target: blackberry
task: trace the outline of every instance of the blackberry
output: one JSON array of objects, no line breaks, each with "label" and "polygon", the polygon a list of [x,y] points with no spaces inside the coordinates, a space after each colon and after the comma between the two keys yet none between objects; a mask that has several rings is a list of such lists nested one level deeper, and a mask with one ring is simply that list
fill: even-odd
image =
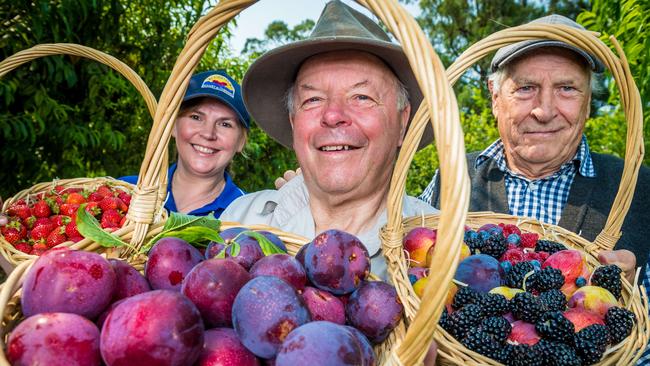
[{"label": "blackberry", "polygon": [[[547,267],[537,272],[530,276],[531,282],[530,287],[540,292],[544,292],[553,289],[560,289],[564,284],[564,277],[559,269],[556,269],[551,267]],[[528,282],[527,284],[527,290],[528,288]]]},{"label": "blackberry", "polygon": [[453,299],[452,306],[453,309],[456,310],[460,309],[466,305],[470,304],[474,304],[480,301],[481,294],[476,291],[468,286],[459,287]]},{"label": "blackberry", "polygon": [[483,240],[480,237],[476,232],[472,230],[468,230],[465,234],[464,240],[466,245],[469,247],[472,254],[476,254],[480,248],[483,244]]},{"label": "blackberry", "polygon": [[480,354],[494,359],[498,359],[502,348],[501,344],[497,341],[490,335],[486,333],[482,332],[475,328],[473,328],[461,342],[465,346],[469,349]]},{"label": "blackberry", "polygon": [[444,329],[447,329],[447,324],[449,315],[448,314],[447,308],[446,305],[443,309],[442,313],[438,322],[440,326]]},{"label": "blackberry", "polygon": [[499,316],[492,316],[484,319],[480,324],[479,328],[482,332],[490,335],[498,342],[503,343],[507,339],[511,332],[512,328],[509,322],[506,318]]},{"label": "blackberry", "polygon": [[603,355],[606,349],[606,345],[599,346],[588,340],[576,337],[575,342],[575,347],[576,353],[582,361],[582,365],[591,365],[599,362]]},{"label": "blackberry", "polygon": [[535,252],[546,252],[550,255],[562,250],[566,250],[568,248],[562,244],[561,243],[549,240],[538,240],[536,245],[535,248]]},{"label": "blackberry", "polygon": [[591,278],[591,284],[594,285],[599,286],[606,289],[614,295],[618,299],[622,298],[621,297],[622,286],[621,277],[622,270],[616,265],[607,265],[596,268]]},{"label": "blackberry", "polygon": [[520,344],[514,345],[510,344],[506,344],[501,353],[501,362],[508,366],[542,366],[542,360],[538,348],[524,344]]},{"label": "blackberry", "polygon": [[447,331],[451,333],[456,339],[461,340],[465,337],[468,331],[473,327],[478,325],[483,318],[483,314],[479,305],[473,304],[469,304],[449,315],[447,319]]},{"label": "blackberry", "polygon": [[523,289],[523,280],[526,274],[534,270],[534,266],[529,262],[517,262],[512,268],[505,276],[504,280],[507,287],[516,288]]},{"label": "blackberry", "polygon": [[504,254],[507,249],[507,243],[505,238],[501,232],[493,232],[482,244],[480,248],[480,252],[487,255],[491,256],[497,259],[497,260]]},{"label": "blackberry", "polygon": [[515,295],[510,302],[511,312],[516,319],[531,323],[536,323],[544,310],[543,306],[539,299],[529,292],[520,292]]},{"label": "blackberry", "polygon": [[550,340],[568,344],[572,344],[575,332],[575,328],[572,322],[565,317],[561,312],[557,311],[547,312],[541,315],[540,319],[535,324],[535,330],[544,338]]},{"label": "blackberry", "polygon": [[539,294],[538,298],[546,311],[562,311],[566,310],[567,300],[564,294],[560,290],[556,289],[553,289]]},{"label": "blackberry", "polygon": [[636,320],[635,314],[626,309],[619,307],[610,307],[605,316],[605,323],[609,331],[611,341],[614,345],[619,343],[626,338],[630,334]]},{"label": "blackberry", "polygon": [[590,341],[591,342],[598,346],[607,346],[610,342],[610,337],[608,328],[604,325],[600,324],[593,324],[582,329],[576,333],[575,337]]},{"label": "blackberry", "polygon": [[507,313],[510,311],[509,302],[504,295],[500,294],[484,293],[480,298],[478,303],[483,310],[485,316],[499,316]]},{"label": "blackberry", "polygon": [[535,345],[539,353],[542,360],[542,364],[546,365],[565,366],[580,366],[582,362],[573,348],[563,343],[553,342],[543,339]]}]

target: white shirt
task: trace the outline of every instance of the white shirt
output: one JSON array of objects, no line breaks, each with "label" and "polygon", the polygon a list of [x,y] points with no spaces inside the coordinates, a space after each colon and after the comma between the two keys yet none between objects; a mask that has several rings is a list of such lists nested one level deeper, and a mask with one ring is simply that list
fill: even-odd
[{"label": "white shirt", "polygon": [[[299,175],[291,180],[278,190],[265,190],[245,195],[232,202],[221,215],[220,220],[238,222],[245,225],[258,224],[264,224],[311,239],[316,236],[314,220],[309,205],[309,194],[305,185],[303,176]],[[386,280],[388,276],[386,262],[381,252],[381,242],[379,236],[380,229],[385,225],[387,220],[385,209],[371,229],[356,235],[368,250],[371,260],[371,272]],[[403,203],[403,216],[413,216],[440,212],[423,201],[411,196],[405,196]]]}]

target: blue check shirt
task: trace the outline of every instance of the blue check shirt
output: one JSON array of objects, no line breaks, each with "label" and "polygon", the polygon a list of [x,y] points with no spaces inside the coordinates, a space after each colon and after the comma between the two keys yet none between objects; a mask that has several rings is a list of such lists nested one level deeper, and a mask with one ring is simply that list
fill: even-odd
[{"label": "blue check shirt", "polygon": [[[586,138],[584,135],[573,159],[562,166],[558,172],[546,178],[531,180],[510,170],[507,166],[503,143],[500,139],[496,141],[482,152],[475,161],[475,166],[478,167],[490,159],[494,160],[500,170],[504,173],[506,190],[508,198],[509,214],[517,216],[530,217],[549,224],[557,225],[560,220],[563,209],[567,201],[572,183],[577,173],[587,177],[595,177],[596,174]],[[434,178],[419,198],[430,203],[437,179],[438,171],[436,171]]]}]

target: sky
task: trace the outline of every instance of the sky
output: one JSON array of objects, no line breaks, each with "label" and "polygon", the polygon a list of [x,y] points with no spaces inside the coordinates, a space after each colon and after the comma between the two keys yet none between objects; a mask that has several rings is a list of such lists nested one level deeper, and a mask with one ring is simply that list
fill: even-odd
[{"label": "sky", "polygon": [[[275,20],[282,20],[292,27],[306,19],[311,19],[316,21],[327,1],[328,0],[261,0],[240,13],[236,19],[238,26],[234,30],[230,45],[232,51],[238,53],[242,50],[247,38],[263,38],[265,29],[269,23]],[[354,1],[344,0],[345,3],[362,12],[376,19],[371,13]],[[416,16],[420,13],[416,4],[407,6],[412,15]]]}]

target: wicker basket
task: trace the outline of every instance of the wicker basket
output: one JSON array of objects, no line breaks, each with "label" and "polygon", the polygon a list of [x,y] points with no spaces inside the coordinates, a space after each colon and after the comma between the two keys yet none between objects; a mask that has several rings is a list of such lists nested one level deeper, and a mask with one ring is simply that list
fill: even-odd
[{"label": "wicker basket", "polygon": [[[628,123],[627,148],[623,173],[619,189],[604,229],[592,243],[557,226],[540,224],[534,221],[523,221],[511,216],[492,213],[470,213],[468,221],[462,220],[453,224],[464,223],[476,228],[485,223],[513,223],[523,225],[523,229],[534,232],[554,233],[561,242],[586,252],[592,266],[598,265],[597,255],[600,250],[611,250],[620,236],[622,223],[631,203],[644,148],[643,141],[642,114],[640,96],[622,50],[614,38],[610,39],[620,55],[619,59],[594,33],[560,25],[529,24],[497,32],[468,48],[447,70],[447,74],[452,83],[458,80],[464,71],[481,58],[501,47],[524,40],[544,38],[564,41],[584,49],[600,58],[611,71],[619,88],[623,105]],[[416,297],[409,282],[396,282],[413,302],[408,303],[417,316],[409,326],[406,340],[421,337],[421,331],[429,331],[438,320],[445,298],[445,292],[432,292],[432,288],[447,289],[454,274],[457,256],[445,250],[441,252],[436,247],[436,257],[429,270],[434,276],[429,282],[421,302]],[[631,365],[638,359],[648,342],[648,315],[647,299],[643,290],[624,281],[624,304],[637,315],[638,322],[632,335],[621,348],[611,350],[598,365]],[[413,218],[402,221],[399,216],[401,199],[404,188],[406,172],[417,144],[412,144],[408,162],[399,161],[393,177],[389,207],[389,221],[384,230],[383,250],[397,249],[405,233],[422,223],[422,218]],[[439,347],[439,362],[445,364],[468,365],[497,365],[498,363],[469,350],[439,327],[435,337]],[[450,168],[441,161],[442,194],[441,207],[443,213],[462,198],[463,205],[465,196],[450,195],[455,179],[466,174]],[[432,215],[425,218],[426,225],[441,230],[451,223],[445,220],[443,216]],[[420,140],[422,129],[410,129],[405,140],[410,143]],[[393,279],[400,279],[407,269],[405,261],[393,262],[393,271],[401,274]],[[424,105],[419,108],[417,126],[426,123],[428,109]],[[436,130],[437,142],[441,146],[440,135]],[[445,178],[445,174],[455,174],[455,178]],[[463,238],[454,237],[458,246]],[[454,266],[442,264],[454,260]]]},{"label": "wicker basket", "polygon": [[[117,71],[133,84],[143,97],[152,116],[154,115],[157,105],[155,97],[138,74],[125,64],[116,58],[94,49],[76,44],[46,44],[38,45],[26,50],[21,51],[0,62],[0,77],[20,66],[39,57],[54,55],[71,55],[88,58],[104,64]],[[5,201],[2,209],[3,213],[11,204],[19,199],[29,199],[36,194],[53,189],[56,184],[66,187],[83,188],[93,189],[105,183],[121,188],[129,192],[134,192],[138,191],[136,186],[108,177],[83,178],[59,180],[37,184],[30,188],[22,191]],[[10,264],[15,265],[25,260],[35,258],[36,256],[23,253],[17,250],[7,241],[0,237],[0,253]],[[77,243],[67,242],[60,245],[71,246],[77,249],[92,250],[102,250],[107,249],[93,243],[90,239],[85,239]],[[114,233],[120,237],[132,231],[126,225]],[[159,203],[155,211],[161,215],[167,215],[159,210],[161,204]],[[165,190],[159,194],[166,194]]]}]

